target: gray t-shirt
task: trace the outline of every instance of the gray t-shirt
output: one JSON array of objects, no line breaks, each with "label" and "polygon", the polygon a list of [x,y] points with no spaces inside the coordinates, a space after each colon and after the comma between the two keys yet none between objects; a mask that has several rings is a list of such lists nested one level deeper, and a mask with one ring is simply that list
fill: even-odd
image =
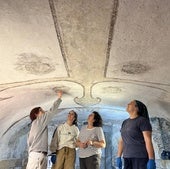
[{"label": "gray t-shirt", "polygon": [[[88,129],[86,124],[86,126],[83,126],[80,131],[79,138],[79,139],[81,142],[85,142],[89,140],[98,141],[104,140],[105,142],[104,132],[103,134],[103,129],[100,127],[95,127],[91,129]],[[79,157],[82,158],[90,157],[90,156],[98,154],[101,155],[101,148],[97,148],[93,146],[88,146],[88,147],[84,149],[85,148],[79,148]]]},{"label": "gray t-shirt", "polygon": [[61,99],[57,99],[59,100],[55,101],[53,105],[48,112],[46,112],[32,122],[32,123],[28,138],[28,144],[29,152],[33,151],[34,152],[42,151],[43,152],[48,152],[48,130],[47,126],[49,122],[55,114],[56,113],[59,106],[61,102]]},{"label": "gray t-shirt", "polygon": [[123,141],[123,157],[128,158],[147,158],[148,156],[147,152],[143,135],[142,131],[152,131],[152,128],[150,123],[149,120],[141,116],[138,117],[134,119],[130,119],[130,118],[125,120],[122,124],[121,130],[121,134]]}]

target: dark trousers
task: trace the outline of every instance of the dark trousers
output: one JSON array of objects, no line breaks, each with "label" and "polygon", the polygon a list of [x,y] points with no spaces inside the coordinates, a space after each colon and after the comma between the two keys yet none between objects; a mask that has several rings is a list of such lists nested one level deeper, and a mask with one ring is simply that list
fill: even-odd
[{"label": "dark trousers", "polygon": [[148,158],[124,158],[124,169],[147,169],[147,166]]},{"label": "dark trousers", "polygon": [[81,158],[79,159],[80,163],[80,169],[100,169],[100,163],[101,159],[100,155],[94,155],[89,157],[83,158]]}]

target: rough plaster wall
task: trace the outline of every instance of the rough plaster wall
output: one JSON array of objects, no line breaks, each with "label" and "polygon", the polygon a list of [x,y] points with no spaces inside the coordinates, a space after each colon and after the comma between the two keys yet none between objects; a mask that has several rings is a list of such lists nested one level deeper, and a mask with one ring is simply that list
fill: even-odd
[{"label": "rough plaster wall", "polygon": [[159,169],[169,169],[170,167],[170,160],[162,160],[160,159],[160,155],[162,151],[162,150],[166,150],[170,151],[170,122],[165,119],[161,118],[152,118],[151,120],[153,131],[153,142],[155,150],[156,161],[157,167]]},{"label": "rough plaster wall", "polygon": [[[7,141],[2,144],[2,140],[0,143],[0,169],[24,169],[27,161],[27,143],[26,143],[28,128],[30,127],[26,127],[22,129],[24,130],[11,130],[13,131],[13,135]],[[161,153],[163,149],[168,150],[170,150],[170,144],[169,146],[170,138],[170,122],[162,118],[158,118],[154,117],[156,118],[151,118],[151,122],[153,129],[153,142],[155,151],[156,159],[157,169],[169,169],[170,167],[170,160],[161,160],[160,157],[160,153]],[[122,120],[114,120],[109,122],[109,121],[105,122],[105,124],[103,128],[104,130],[107,144],[107,148],[103,149],[102,160],[101,169],[111,169],[115,168],[115,162],[117,150],[117,145],[120,134],[119,130],[122,122]],[[54,129],[55,131],[56,123],[52,123],[49,127],[49,144],[53,133]],[[78,158],[77,160],[76,167],[79,168]],[[60,120],[60,123],[65,121],[64,120]]]}]

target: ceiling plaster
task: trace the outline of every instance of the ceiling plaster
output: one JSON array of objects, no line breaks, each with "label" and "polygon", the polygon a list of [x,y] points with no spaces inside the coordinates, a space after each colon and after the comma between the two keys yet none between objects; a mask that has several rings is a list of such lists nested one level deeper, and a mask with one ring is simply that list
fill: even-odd
[{"label": "ceiling plaster", "polygon": [[[130,100],[137,99],[143,101],[148,107],[150,116],[156,116],[166,118],[170,120],[170,67],[170,54],[169,50],[170,42],[170,4],[169,0],[152,0],[148,1],[120,0],[93,0],[89,1],[81,0],[20,0],[0,0],[0,64],[0,104],[1,108],[0,115],[1,131],[0,136],[4,135],[8,130],[18,122],[28,116],[31,109],[35,106],[39,105],[47,109],[55,99],[57,90],[64,90],[63,101],[60,107],[63,112],[69,109],[78,109],[80,115],[80,119],[84,120],[90,111],[96,109],[102,113],[104,119],[115,118],[114,113],[118,107],[123,111]],[[112,113],[107,116],[107,111]]]}]

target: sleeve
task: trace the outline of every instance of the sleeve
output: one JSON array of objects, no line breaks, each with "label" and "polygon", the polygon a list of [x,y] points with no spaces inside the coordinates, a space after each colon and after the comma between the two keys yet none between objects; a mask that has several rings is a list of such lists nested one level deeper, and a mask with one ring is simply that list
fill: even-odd
[{"label": "sleeve", "polygon": [[58,99],[54,102],[52,107],[50,108],[49,113],[50,114],[55,114],[56,113],[59,106],[62,101],[60,98]]},{"label": "sleeve", "polygon": [[77,140],[80,132],[78,127],[76,127],[76,140]]},{"label": "sleeve", "polygon": [[98,127],[98,139],[99,141],[104,140],[105,142],[105,138],[103,130],[101,127]]},{"label": "sleeve", "polygon": [[152,127],[149,120],[145,118],[143,118],[140,122],[140,130],[143,131],[152,131]]},{"label": "sleeve", "polygon": [[56,128],[53,134],[50,145],[50,151],[53,152],[51,153],[56,152],[58,143],[58,137],[57,132],[57,128]]},{"label": "sleeve", "polygon": [[46,112],[41,116],[39,120],[40,122],[44,127],[48,125],[49,122],[56,113],[57,113],[58,109],[59,106],[62,101],[61,99],[57,99],[53,104],[53,105],[50,109],[50,110]]},{"label": "sleeve", "polygon": [[124,120],[121,125],[120,132],[121,132],[126,122],[126,120]]},{"label": "sleeve", "polygon": [[78,135],[78,139],[82,142],[83,142],[85,133],[85,129],[84,131],[85,127],[86,126],[82,126],[80,130]]}]

